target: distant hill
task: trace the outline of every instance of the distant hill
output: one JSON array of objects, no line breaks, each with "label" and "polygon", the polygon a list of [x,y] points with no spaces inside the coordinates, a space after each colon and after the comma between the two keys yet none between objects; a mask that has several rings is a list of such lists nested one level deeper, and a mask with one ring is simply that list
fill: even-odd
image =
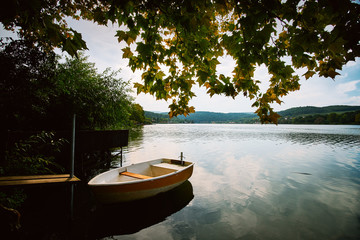
[{"label": "distant hill", "polygon": [[157,113],[149,111],[144,111],[144,114],[146,118],[155,119],[169,119],[168,114],[166,113]]},{"label": "distant hill", "polygon": [[[360,113],[360,106],[338,106],[318,107],[309,106],[305,107],[297,107],[278,112],[281,116],[279,123],[294,124],[357,124],[356,115]],[[180,116],[170,119],[167,113],[157,113],[145,111],[145,116],[151,123],[259,123],[259,119],[257,115],[253,113],[224,113],[201,111],[196,112],[187,116]]]},{"label": "distant hill", "polygon": [[257,119],[257,115],[253,113],[222,113],[202,111],[198,111],[189,115],[186,117],[182,115],[171,119],[170,120],[167,113],[156,113],[145,111],[145,117],[152,119],[153,122],[157,122],[159,123],[163,122],[180,123],[231,123],[229,122],[238,123],[248,123],[253,122]]},{"label": "distant hill", "polygon": [[192,122],[197,123],[210,123],[214,122],[219,123],[226,123],[231,122],[242,123],[247,121],[245,120],[251,120],[258,117],[257,116],[257,115],[253,113],[224,113],[212,112],[200,111],[189,115],[189,116],[185,117],[183,116],[179,116],[178,119],[185,119]]},{"label": "distant hill", "polygon": [[288,109],[283,111],[280,111],[277,113],[283,117],[294,117],[319,114],[324,114],[337,113],[339,114],[347,112],[358,111],[360,110],[360,106],[351,106],[333,105],[335,106],[319,107],[308,106],[304,107],[297,107]]}]

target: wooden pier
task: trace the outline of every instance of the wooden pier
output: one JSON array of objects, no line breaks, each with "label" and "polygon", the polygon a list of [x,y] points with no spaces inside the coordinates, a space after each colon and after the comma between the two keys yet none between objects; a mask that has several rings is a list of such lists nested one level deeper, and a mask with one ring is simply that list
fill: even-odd
[{"label": "wooden pier", "polygon": [[78,182],[81,180],[75,176],[71,177],[70,174],[61,174],[59,175],[47,175],[25,176],[8,176],[0,177],[0,186],[16,186],[31,185],[40,184],[59,183],[67,183]]}]

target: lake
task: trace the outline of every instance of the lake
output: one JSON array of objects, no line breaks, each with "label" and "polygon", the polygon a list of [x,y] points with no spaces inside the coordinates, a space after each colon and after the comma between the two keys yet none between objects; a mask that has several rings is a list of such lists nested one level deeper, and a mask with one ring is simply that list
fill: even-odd
[{"label": "lake", "polygon": [[[194,173],[185,187],[183,195],[177,193],[173,199],[169,196],[163,198],[163,206],[169,205],[168,201],[174,201],[178,198],[188,198],[180,209],[172,210],[151,226],[140,227],[130,234],[108,236],[108,239],[359,239],[360,235],[360,126],[300,125],[277,125],[195,124],[148,125],[133,133],[125,154],[124,165],[164,157],[179,159],[180,152],[184,152],[185,160],[195,162]],[[141,219],[144,214],[144,210],[132,209],[133,213]],[[162,209],[161,203],[157,208]]]},{"label": "lake", "polygon": [[[193,176],[182,185],[173,190],[155,197],[134,202],[106,206],[97,204],[86,185],[86,180],[72,188],[68,186],[36,186],[26,188],[27,196],[24,207],[20,209],[22,227],[17,239],[146,239],[166,240],[205,239],[307,239],[360,239],[360,126],[298,125],[183,124],[165,124],[163,125],[149,125],[131,132],[129,144],[124,150],[124,165],[165,157],[178,159],[182,151],[187,160],[195,163]],[[70,208],[69,202],[73,198],[74,208]],[[119,166],[119,161],[113,161],[113,167]],[[91,169],[99,172],[107,169]]]}]

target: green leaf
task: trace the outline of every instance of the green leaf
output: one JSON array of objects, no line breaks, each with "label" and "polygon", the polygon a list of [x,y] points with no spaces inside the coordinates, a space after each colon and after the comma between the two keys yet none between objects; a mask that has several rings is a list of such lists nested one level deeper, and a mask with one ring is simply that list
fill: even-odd
[{"label": "green leaf", "polygon": [[337,72],[332,68],[331,68],[327,71],[327,75],[332,78],[334,79],[336,75],[341,75]]},{"label": "green leaf", "polygon": [[120,42],[122,41],[126,41],[128,37],[127,33],[125,31],[119,30],[118,30],[115,36],[119,37],[118,38],[119,43]]},{"label": "green leaf", "polygon": [[164,72],[162,71],[158,71],[155,76],[156,79],[163,79],[164,76],[166,76]]},{"label": "green leaf", "polygon": [[207,80],[209,75],[208,74],[208,73],[202,70],[198,70],[197,74],[198,78],[199,85],[202,86]]},{"label": "green leaf", "polygon": [[306,79],[308,79],[312,77],[315,73],[315,71],[309,71],[311,70],[307,71],[304,75]]},{"label": "green leaf", "polygon": [[216,66],[221,63],[215,58],[211,59],[210,63],[209,61],[211,69],[216,69]]}]

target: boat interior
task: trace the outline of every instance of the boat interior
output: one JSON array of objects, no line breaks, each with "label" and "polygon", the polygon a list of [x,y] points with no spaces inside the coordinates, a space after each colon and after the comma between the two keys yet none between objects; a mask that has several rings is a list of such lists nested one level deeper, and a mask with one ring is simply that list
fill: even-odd
[{"label": "boat interior", "polygon": [[146,163],[142,164],[138,164],[127,167],[125,171],[121,172],[119,172],[120,178],[124,176],[132,178],[127,180],[145,179],[148,179],[172,173],[183,169],[190,164],[184,164],[183,166],[180,161],[175,160],[169,161],[155,162]]},{"label": "boat interior", "polygon": [[132,165],[114,170],[105,175],[99,175],[94,183],[106,184],[113,183],[125,182],[143,180],[149,179],[172,173],[183,169],[192,164],[191,162],[182,161],[169,159],[159,159],[151,161]]}]

